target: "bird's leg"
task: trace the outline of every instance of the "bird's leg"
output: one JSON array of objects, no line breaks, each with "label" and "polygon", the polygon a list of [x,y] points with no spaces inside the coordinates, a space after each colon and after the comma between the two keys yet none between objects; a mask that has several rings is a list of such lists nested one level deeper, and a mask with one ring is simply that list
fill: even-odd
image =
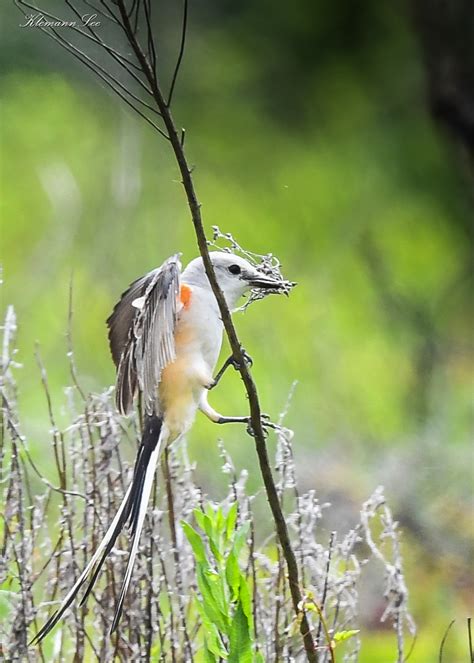
[{"label": "bird's leg", "polygon": [[226,371],[229,366],[234,365],[235,368],[234,360],[233,356],[229,356],[226,360],[223,365],[214,378],[207,389],[211,390],[216,387],[222,377]]},{"label": "bird's leg", "polygon": [[[216,375],[211,384],[209,385],[208,390],[210,390],[217,386],[217,385],[229,366],[233,366],[235,370],[239,370],[239,363],[232,354],[231,356],[227,358],[223,365]],[[245,363],[249,366],[253,366],[253,360],[243,348],[241,348]]]},{"label": "bird's leg", "polygon": [[207,399],[207,391],[203,391],[199,404],[199,408],[201,412],[207,416],[212,422],[220,424],[229,423],[244,423],[248,424],[250,420],[249,416],[239,417],[226,417],[222,415],[212,408]]},{"label": "bird's leg", "polygon": [[[218,424],[235,423],[243,423],[247,425],[247,432],[254,437],[254,433],[251,424],[251,416],[224,416],[222,415],[212,408],[207,399],[207,392],[204,391],[199,404],[199,409],[213,422]],[[275,429],[281,428],[269,420],[269,416],[262,413],[261,418],[262,428],[266,434],[268,428]]]},{"label": "bird's leg", "polygon": [[232,423],[244,423],[249,424],[251,419],[247,416],[237,417],[228,416],[224,416],[220,415],[218,419],[217,419],[215,423],[221,424]]},{"label": "bird's leg", "polygon": [[[250,416],[242,417],[226,417],[219,414],[219,418],[215,422],[219,424],[232,423],[247,423],[247,432],[250,436],[255,437],[255,435]],[[269,415],[261,413],[260,417],[262,429],[264,436],[267,437],[269,429],[276,430],[280,430],[281,426],[270,421]]]}]

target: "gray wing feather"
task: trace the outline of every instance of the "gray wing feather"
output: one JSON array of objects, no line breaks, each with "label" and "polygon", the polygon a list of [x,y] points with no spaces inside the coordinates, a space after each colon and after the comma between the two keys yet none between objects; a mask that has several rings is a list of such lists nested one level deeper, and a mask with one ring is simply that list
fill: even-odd
[{"label": "gray wing feather", "polygon": [[115,306],[112,313],[108,318],[106,322],[109,330],[108,337],[112,357],[117,368],[118,368],[122,354],[127,344],[130,332],[132,328],[134,319],[139,310],[133,306],[132,302],[144,295],[148,285],[160,268],[158,268],[139,278],[130,284],[127,290],[123,292],[119,301]]},{"label": "gray wing feather", "polygon": [[[118,364],[117,373],[116,403],[119,411],[125,414],[130,410],[137,387],[142,394],[145,409],[148,414],[157,413],[157,387],[160,381],[163,368],[175,360],[174,330],[176,325],[179,291],[179,283],[180,269],[179,256],[175,255],[169,259],[159,268],[134,282],[124,294],[108,320],[110,345],[114,361]],[[143,297],[143,306],[139,311],[131,303],[139,297]]]},{"label": "gray wing feather", "polygon": [[136,368],[133,356],[134,348],[133,341],[127,344],[118,367],[116,383],[116,406],[120,413],[127,414],[130,410],[133,403],[133,398],[136,392],[137,386],[137,375]]}]

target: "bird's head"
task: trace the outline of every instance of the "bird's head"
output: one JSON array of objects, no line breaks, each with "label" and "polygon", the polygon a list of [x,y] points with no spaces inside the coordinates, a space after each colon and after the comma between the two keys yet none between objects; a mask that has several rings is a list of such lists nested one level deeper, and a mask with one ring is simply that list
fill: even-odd
[{"label": "bird's head", "polygon": [[[274,269],[272,273],[266,273],[245,259],[232,253],[213,251],[210,255],[218,283],[226,299],[228,306],[233,309],[242,295],[251,290],[256,290],[262,294],[281,293],[287,294],[294,284],[284,280]],[[206,287],[210,287],[201,256],[190,262],[182,276],[183,280],[188,283]]]}]

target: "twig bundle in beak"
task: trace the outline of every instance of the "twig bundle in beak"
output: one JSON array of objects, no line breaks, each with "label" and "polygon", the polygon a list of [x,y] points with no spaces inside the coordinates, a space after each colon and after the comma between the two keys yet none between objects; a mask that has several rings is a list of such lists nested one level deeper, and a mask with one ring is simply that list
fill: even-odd
[{"label": "twig bundle in beak", "polygon": [[[254,266],[259,273],[259,275],[249,279],[252,288],[245,303],[238,310],[246,310],[249,305],[254,302],[262,299],[268,295],[273,294],[284,294],[288,296],[291,291],[297,284],[288,280],[284,279],[281,270],[281,264],[278,258],[271,253],[263,255],[246,250],[239,245],[230,233],[222,233],[218,226],[213,226],[213,239],[208,241],[209,245],[221,251],[231,253],[239,253]],[[222,242],[226,242],[227,246],[222,246]]]}]

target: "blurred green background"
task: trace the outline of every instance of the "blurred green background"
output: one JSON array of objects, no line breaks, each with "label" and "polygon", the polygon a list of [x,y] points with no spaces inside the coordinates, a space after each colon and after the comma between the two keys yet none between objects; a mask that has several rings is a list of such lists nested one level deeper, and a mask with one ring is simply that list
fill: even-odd
[{"label": "blurred green background", "polygon": [[[192,3],[186,55],[174,102],[174,116],[187,132],[186,144],[207,229],[216,224],[250,250],[277,254],[286,277],[299,283],[289,299],[267,298],[236,318],[242,342],[251,356],[264,410],[275,418],[284,406],[293,380],[298,381],[286,423],[295,430],[295,450],[302,490],[315,488],[321,500],[335,505],[326,529],[349,527],[360,503],[382,482],[403,528],[411,604],[420,632],[411,661],[422,663],[437,660],[439,644],[450,619],[457,619],[446,646],[446,662],[468,660],[465,618],[472,609],[472,497],[473,457],[469,445],[473,358],[472,331],[472,165],[463,147],[430,118],[423,38],[410,6],[396,9],[374,1],[363,4],[300,0],[295,3]],[[177,170],[169,146],[36,28],[19,28],[22,16],[6,4],[1,7],[2,37],[2,220],[3,306],[14,304],[18,318],[19,393],[23,424],[33,453],[48,473],[49,423],[33,351],[38,340],[59,418],[66,411],[64,389],[70,382],[66,338],[69,286],[73,277],[73,339],[82,387],[100,391],[115,380],[103,323],[126,284],[180,250],[185,262],[198,252]],[[222,483],[216,429],[200,418],[190,435],[191,455],[198,460],[198,473],[211,496],[220,494]],[[394,636],[379,624],[381,600],[363,615],[368,634],[364,640],[361,661],[391,661]],[[162,71],[171,73],[179,37],[179,6],[164,7],[157,23]],[[241,414],[247,407],[239,379],[230,372],[210,400],[224,413]],[[259,484],[252,441],[233,428],[222,435],[239,468],[248,467],[255,489]],[[61,3],[53,3],[61,16],[67,16]]]}]

